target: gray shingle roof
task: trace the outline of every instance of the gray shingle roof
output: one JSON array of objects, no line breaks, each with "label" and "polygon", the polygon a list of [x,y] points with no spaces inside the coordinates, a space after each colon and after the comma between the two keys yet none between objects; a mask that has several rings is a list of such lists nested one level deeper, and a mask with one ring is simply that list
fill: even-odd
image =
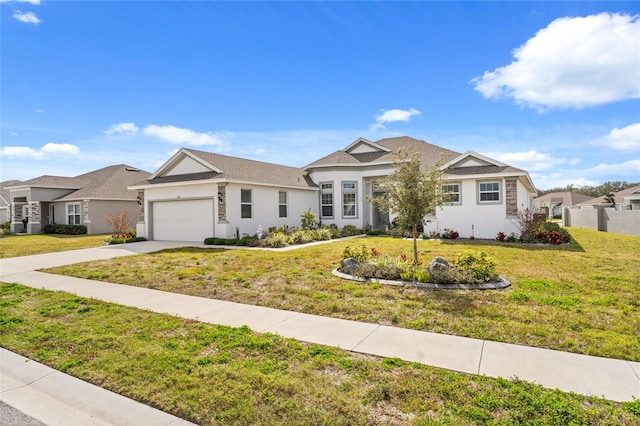
[{"label": "gray shingle roof", "polygon": [[110,166],[90,172],[74,177],[66,177],[45,175],[19,183],[12,186],[24,186],[33,187],[56,188],[77,189],[76,190],[56,200],[101,199],[135,199],[137,196],[137,191],[128,189],[128,186],[140,180],[149,177],[150,173],[132,167],[124,164]]},{"label": "gray shingle roof", "polygon": [[9,181],[0,182],[0,196],[4,201],[5,202],[0,202],[0,205],[4,205],[6,202],[7,206],[10,202],[9,190],[8,188],[13,186],[17,186],[23,183],[19,180],[7,180]]},{"label": "gray shingle roof", "polygon": [[58,199],[61,200],[86,199],[94,198],[99,199],[136,199],[137,195],[137,191],[128,189],[129,186],[140,180],[150,176],[150,173],[132,167],[124,164],[107,167],[78,176],[75,179],[82,183],[82,187],[76,191]]},{"label": "gray shingle roof", "polygon": [[[624,196],[628,196],[633,194],[637,194],[640,189],[640,185],[632,187],[622,190],[618,192],[614,193],[614,199],[616,204],[625,204]],[[605,206],[610,204],[604,201],[605,196],[589,199],[580,203],[580,205],[584,205]]]},{"label": "gray shingle roof", "polygon": [[225,155],[190,149],[184,149],[188,152],[222,171],[222,173],[208,172],[185,175],[159,177],[143,182],[138,182],[138,185],[217,178],[236,181],[256,182],[281,186],[312,188],[318,187],[307,175],[303,169]]},{"label": "gray shingle roof", "polygon": [[491,174],[510,173],[510,174],[517,173],[524,173],[524,170],[520,169],[510,166],[504,166],[487,165],[483,166],[476,166],[462,167],[447,169],[444,172],[445,175],[461,175]]},{"label": "gray shingle roof", "polygon": [[367,153],[351,154],[343,150],[336,151],[306,166],[305,169],[310,169],[320,166],[360,164],[358,165],[371,164],[389,164],[393,162],[393,154],[402,148],[415,149],[419,151],[421,155],[421,166],[426,169],[440,162],[445,162],[454,158],[460,154],[460,153],[434,145],[428,143],[422,140],[415,139],[407,136],[386,138],[373,143],[389,149],[393,152],[384,152],[386,151]]},{"label": "gray shingle roof", "polygon": [[590,196],[574,192],[564,191],[566,192],[557,192],[546,194],[542,196],[534,198],[533,202],[535,206],[546,206],[550,204],[566,206],[574,206],[592,198]]}]

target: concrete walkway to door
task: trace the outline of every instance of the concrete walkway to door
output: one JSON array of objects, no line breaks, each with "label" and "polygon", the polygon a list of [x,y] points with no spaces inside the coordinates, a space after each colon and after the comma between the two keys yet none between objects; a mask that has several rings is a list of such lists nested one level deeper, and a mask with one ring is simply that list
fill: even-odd
[{"label": "concrete walkway to door", "polygon": [[[149,241],[122,246],[110,246],[0,260],[0,280],[56,291],[63,291],[100,300],[209,323],[236,326],[246,325],[258,332],[270,332],[307,342],[339,347],[347,350],[384,357],[395,357],[432,366],[466,373],[509,378],[514,376],[547,387],[589,395],[601,396],[616,401],[629,401],[640,398],[640,362],[597,357],[463,337],[433,333],[332,318],[165,292],[143,288],[42,273],[38,269],[86,261],[151,252],[166,248],[185,246],[201,246],[197,243]],[[12,374],[3,363],[1,379]],[[6,398],[3,389],[2,400],[12,405]],[[17,408],[28,413],[23,406]]]}]

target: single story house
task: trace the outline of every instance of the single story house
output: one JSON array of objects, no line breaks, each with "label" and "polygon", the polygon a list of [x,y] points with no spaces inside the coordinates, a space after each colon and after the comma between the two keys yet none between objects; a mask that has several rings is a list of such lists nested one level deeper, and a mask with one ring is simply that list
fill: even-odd
[{"label": "single story house", "polygon": [[11,220],[10,198],[9,191],[9,187],[17,185],[22,182],[18,180],[10,180],[8,181],[0,182],[0,223],[4,223]]},{"label": "single story house", "polygon": [[533,199],[533,207],[536,212],[545,214],[549,217],[562,217],[562,212],[564,207],[573,207],[592,198],[591,196],[586,195],[570,191],[563,192],[556,192],[547,194]]},{"label": "single story house", "polygon": [[366,200],[365,196],[383,194],[375,182],[394,171],[392,154],[403,147],[420,151],[422,166],[425,170],[439,163],[447,183],[443,189],[451,195],[452,203],[441,208],[429,219],[424,231],[454,229],[463,237],[494,238],[498,232],[519,232],[516,221],[518,209],[531,208],[535,188],[527,172],[471,151],[459,153],[408,137],[394,137],[372,142],[361,137],[347,146],[302,168],[291,167],[190,149],[182,148],[147,179],[131,186],[143,201],[140,207],[140,220],[137,226],[138,235],[157,240],[201,241],[208,237],[230,238],[236,235],[255,234],[259,228],[265,229],[272,226],[299,226],[301,213],[309,208],[324,225],[350,226],[383,229],[394,219]]},{"label": "single story house", "polygon": [[[25,232],[29,234],[39,234],[45,225],[54,223],[72,225],[86,225],[88,234],[112,233],[112,229],[107,220],[107,214],[118,214],[125,210],[129,212],[131,227],[135,228],[139,210],[136,191],[128,189],[128,186],[147,177],[150,173],[122,164],[110,166],[74,177],[66,177],[46,175],[7,186],[11,215],[11,231],[15,233]],[[26,227],[23,222],[24,218],[28,220]]]},{"label": "single story house", "polygon": [[[612,193],[616,211],[617,210],[640,210],[640,184],[614,193]],[[579,207],[613,207],[607,196],[599,196],[601,197],[591,198],[578,204]]]}]

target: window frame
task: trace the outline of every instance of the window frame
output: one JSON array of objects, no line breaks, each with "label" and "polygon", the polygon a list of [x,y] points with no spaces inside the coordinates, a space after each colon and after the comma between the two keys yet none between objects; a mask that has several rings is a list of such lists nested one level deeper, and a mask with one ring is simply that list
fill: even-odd
[{"label": "window frame", "polygon": [[[448,182],[443,184],[441,189],[442,189],[443,194],[445,194],[449,196],[453,195],[457,195],[457,200],[450,200],[449,203],[451,205],[461,205],[462,203],[461,190],[462,186],[461,182]],[[448,191],[444,188],[448,187],[451,187],[453,186],[457,186],[457,191]]]},{"label": "window frame", "polygon": [[[252,193],[252,189],[240,188],[240,219],[253,219],[253,207],[252,202],[253,198]],[[248,192],[249,197],[249,201],[243,200],[243,194],[247,194]],[[246,205],[249,207],[248,216],[246,215],[245,210]]]},{"label": "window frame", "polygon": [[[358,218],[358,201],[357,197],[358,191],[358,186],[357,181],[341,181],[342,209],[342,219],[351,219]],[[347,208],[351,208],[353,205],[353,214],[351,215],[347,214]],[[353,201],[346,202],[346,196],[353,197]],[[353,187],[345,187],[347,185],[353,185]]]},{"label": "window frame", "polygon": [[[321,218],[326,219],[333,219],[335,214],[334,182],[320,182],[320,210]],[[331,208],[331,215],[325,215],[325,208]],[[330,196],[330,203],[325,203],[324,196]]]},{"label": "window frame", "polygon": [[[78,202],[71,203],[65,203],[65,213],[66,221],[67,225],[82,225],[82,203]],[[77,208],[77,212],[70,212],[71,207]],[[69,220],[73,216],[75,220]],[[77,215],[77,224],[75,219]]]},{"label": "window frame", "polygon": [[[278,212],[279,218],[287,218],[288,216],[288,192],[286,191],[278,191]],[[284,194],[284,202],[282,201],[282,197]],[[284,215],[283,212],[283,207],[284,209]]]},{"label": "window frame", "polygon": [[[492,180],[490,181],[479,181],[477,186],[478,190],[478,204],[502,204],[502,186],[500,180]],[[497,194],[498,199],[494,199],[484,200],[482,199],[484,194]],[[497,189],[487,190],[482,190],[482,185],[494,184],[497,185]]]}]

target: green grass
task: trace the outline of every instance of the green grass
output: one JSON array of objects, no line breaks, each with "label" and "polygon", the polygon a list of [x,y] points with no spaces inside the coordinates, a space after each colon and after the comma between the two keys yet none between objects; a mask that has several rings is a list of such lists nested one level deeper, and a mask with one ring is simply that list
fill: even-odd
[{"label": "green grass", "polygon": [[457,290],[431,291],[346,281],[332,275],[331,270],[337,266],[344,247],[365,245],[393,255],[411,254],[412,242],[383,237],[371,237],[316,246],[285,252],[183,248],[144,255],[74,265],[50,270],[56,273],[218,299],[354,320],[600,356],[640,361],[640,238],[571,228],[574,243],[560,246],[511,244],[482,241],[419,241],[419,258],[425,264],[436,255],[450,260],[465,249],[482,249],[496,260],[498,272],[513,282],[507,290],[477,291]]},{"label": "green grass", "polygon": [[382,360],[319,345],[308,345],[272,334],[257,334],[244,327],[237,328],[209,325],[57,292],[52,292],[4,283],[0,285],[0,346],[121,394],[194,422],[206,425],[288,424],[305,425],[357,425],[410,424],[419,425],[528,424],[549,425],[572,424],[625,425],[639,424],[639,403],[617,404],[606,400],[546,389],[518,380],[511,381],[456,373],[406,362],[396,358]]},{"label": "green grass", "polygon": [[104,245],[107,235],[48,235],[40,234],[28,235],[13,234],[9,235],[0,235],[0,258],[5,258],[69,250],[94,247]]}]

